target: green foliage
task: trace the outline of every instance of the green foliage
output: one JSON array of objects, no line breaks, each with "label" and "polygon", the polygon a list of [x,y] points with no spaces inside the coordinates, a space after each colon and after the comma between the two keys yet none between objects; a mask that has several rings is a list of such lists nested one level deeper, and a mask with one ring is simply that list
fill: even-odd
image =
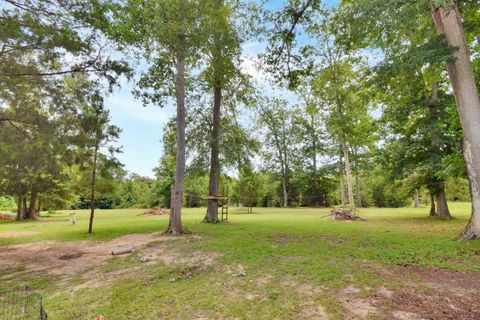
[{"label": "green foliage", "polygon": [[246,207],[254,207],[259,206],[264,193],[263,186],[264,183],[262,177],[258,172],[254,172],[253,168],[249,165],[244,165],[240,170],[240,174],[238,182],[236,186],[236,192],[240,198],[239,200],[242,205]]},{"label": "green foliage", "polygon": [[11,210],[15,208],[16,207],[16,203],[13,197],[7,196],[1,196],[0,199],[0,209],[3,210]]}]

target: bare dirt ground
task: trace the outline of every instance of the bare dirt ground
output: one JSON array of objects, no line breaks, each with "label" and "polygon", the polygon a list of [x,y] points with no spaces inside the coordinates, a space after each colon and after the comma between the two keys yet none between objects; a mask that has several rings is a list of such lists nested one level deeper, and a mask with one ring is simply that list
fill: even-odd
[{"label": "bare dirt ground", "polygon": [[368,294],[361,294],[360,288],[348,287],[343,289],[340,295],[335,294],[343,303],[348,315],[353,319],[370,317],[384,319],[409,320],[471,320],[480,319],[480,302],[477,297],[480,292],[480,274],[470,272],[428,268],[417,266],[397,266],[389,270],[382,270],[382,278],[400,280],[402,284],[400,288],[390,288],[383,286],[376,289],[365,288]]},{"label": "bare dirt ground", "polygon": [[0,238],[4,238],[21,237],[25,237],[39,234],[42,232],[30,231],[7,231],[5,232],[0,232]]},{"label": "bare dirt ground", "polygon": [[[341,303],[345,319],[447,320],[480,320],[480,302],[478,298],[480,291],[480,274],[472,272],[428,268],[417,266],[393,266],[383,267],[369,263],[365,268],[373,268],[377,273],[379,278],[385,280],[385,284],[375,288],[358,288],[351,285],[341,289],[297,283],[294,278],[281,282],[283,286],[291,287],[297,294],[302,296],[304,302],[300,307],[299,319],[328,319],[329,317],[324,307],[317,302],[316,297],[329,296]],[[168,265],[190,266],[181,269],[187,277],[200,273],[208,266],[215,264],[220,253],[200,251],[181,253],[168,244],[172,241],[184,241],[191,242],[201,240],[199,236],[190,235],[180,237],[164,236],[158,233],[150,234],[130,234],[106,241],[74,241],[68,242],[48,241],[2,246],[0,252],[0,281],[21,273],[46,273],[61,276],[62,281],[69,281],[77,275],[87,276],[88,281],[70,287],[73,291],[89,287],[102,286],[122,277],[127,277],[142,265],[121,267],[111,272],[102,272],[102,268],[112,256],[110,250],[122,246],[134,246],[135,258],[148,257],[147,265],[160,262]],[[267,299],[267,294],[254,294],[238,288],[236,281],[239,277],[229,277],[229,282],[220,285],[238,300],[244,299],[248,301]],[[277,279],[267,274],[255,280],[255,285],[260,288],[265,287]],[[245,268],[241,265],[222,266],[223,271],[233,275],[240,275]],[[278,237],[278,244],[296,240],[289,237]]]},{"label": "bare dirt ground", "polygon": [[[135,249],[132,251],[140,256],[149,258],[147,264],[155,263],[155,261],[160,261],[167,265],[176,264],[196,264],[210,265],[220,254],[197,251],[185,256],[168,248],[167,241],[197,241],[200,237],[192,235],[177,237],[162,235],[158,233],[151,234],[130,234],[106,241],[72,241],[68,242],[48,241],[41,241],[32,243],[3,246],[0,252],[0,270],[10,270],[14,272],[8,272],[8,278],[16,274],[35,273],[46,273],[61,276],[66,282],[76,276],[88,276],[89,281],[72,288],[75,289],[92,286],[101,286],[132,272],[134,268],[125,268],[112,272],[102,272],[101,267],[106,264],[107,260],[112,258],[111,250],[123,246],[131,246]],[[128,257],[128,253],[119,257]]]}]

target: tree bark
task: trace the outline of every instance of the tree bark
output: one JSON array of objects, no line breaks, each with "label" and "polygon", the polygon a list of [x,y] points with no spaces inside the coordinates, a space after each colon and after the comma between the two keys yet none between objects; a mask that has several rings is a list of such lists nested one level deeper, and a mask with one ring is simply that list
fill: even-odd
[{"label": "tree bark", "polygon": [[39,215],[41,211],[42,206],[41,208],[42,204],[41,199],[41,195],[39,194],[37,198],[38,198],[37,208],[38,210]]},{"label": "tree bark", "polygon": [[315,118],[313,114],[311,116],[312,144],[312,173],[313,185],[314,203],[315,207],[320,205],[320,195],[318,194],[319,190],[318,191],[317,170],[317,158],[316,160],[317,152],[317,139],[315,129]]},{"label": "tree bark", "polygon": [[[446,199],[444,181],[434,177],[437,181],[434,188],[436,201],[437,205],[437,210],[436,212],[439,217],[450,221],[451,217]],[[432,84],[432,95],[430,101],[429,108],[429,112],[431,120],[434,125],[438,120],[438,83],[434,81]],[[440,153],[440,136],[436,129],[433,127],[431,134],[431,146],[432,152],[436,154]]]},{"label": "tree bark", "polygon": [[437,212],[438,216],[442,219],[448,220],[452,219],[447,203],[447,200],[445,192],[445,185],[443,181],[437,184],[436,197],[437,208]]},{"label": "tree bark", "polygon": [[179,19],[180,29],[178,35],[178,44],[176,62],[176,97],[177,111],[176,142],[177,146],[176,157],[175,180],[171,195],[171,207],[168,226],[166,232],[176,235],[184,233],[184,231],[181,220],[181,213],[183,196],[186,161],[185,156],[185,69],[185,34],[183,29],[184,17],[183,18],[185,2],[180,0],[179,13]]},{"label": "tree bark", "polygon": [[471,192],[472,202],[472,212],[470,220],[463,232],[462,239],[476,239],[480,236],[480,135],[478,132],[478,126],[480,122],[480,99],[477,86],[470,59],[470,53],[467,44],[460,12],[458,7],[454,2],[449,9],[440,6],[432,8],[432,15],[438,34],[445,36],[446,43],[452,47],[458,48],[455,54],[456,60],[447,62],[447,69],[455,96],[458,110],[464,133],[463,144],[463,152],[466,165]]},{"label": "tree bark", "polygon": [[88,233],[92,233],[93,228],[93,224],[95,209],[95,197],[96,177],[97,161],[99,145],[98,147],[98,143],[95,147],[94,152],[93,162],[92,175],[91,185],[90,210],[90,215]]},{"label": "tree bark", "polygon": [[357,204],[360,208],[362,206],[361,191],[360,180],[360,176],[359,178],[358,172],[355,176],[356,184],[356,188]]},{"label": "tree bark", "polygon": [[358,159],[358,149],[356,146],[353,151],[354,152],[355,160],[354,165],[355,163],[355,175],[356,191],[357,203],[358,207],[362,207],[361,190],[360,178],[359,174]]},{"label": "tree bark", "polygon": [[433,192],[434,191],[430,191],[430,201],[431,199],[430,203],[431,205],[430,212],[430,216],[437,216],[436,208],[435,203],[435,196]]},{"label": "tree bark", "polygon": [[285,127],[285,122],[282,123],[283,127],[283,140],[282,147],[283,145],[284,166],[284,185],[283,183],[284,189],[284,207],[288,207],[289,204],[288,197],[289,173],[289,160],[287,146],[287,140],[286,142],[287,136],[287,131]]},{"label": "tree bark", "polygon": [[347,143],[344,139],[342,142],[343,151],[343,155],[345,160],[345,168],[347,183],[348,196],[349,200],[349,205],[351,210],[355,210],[355,204],[354,200],[353,189],[351,173],[351,169],[349,159],[348,148]]},{"label": "tree bark", "polygon": [[36,220],[37,220],[38,216],[36,211],[37,193],[36,191],[32,191],[31,193],[29,206],[28,208],[27,215],[27,219]]},{"label": "tree bark", "polygon": [[343,160],[342,154],[340,154],[339,163],[339,171],[340,189],[340,193],[341,207],[344,208],[346,207],[346,203],[345,190],[343,174]]},{"label": "tree bark", "polygon": [[[220,87],[215,87],[214,92],[213,119],[212,124],[211,147],[210,172],[209,181],[209,196],[218,196],[219,194],[220,163],[219,156],[220,128],[221,110],[222,91]],[[218,200],[208,199],[207,212],[203,222],[210,223],[214,223],[219,222],[218,213]]]},{"label": "tree bark", "polygon": [[420,206],[420,202],[418,189],[415,189],[414,198],[414,206],[415,208],[419,208]]},{"label": "tree bark", "polygon": [[287,178],[285,174],[284,175],[282,180],[282,184],[284,199],[284,203],[283,205],[284,207],[288,207],[288,197],[287,182]]},{"label": "tree bark", "polygon": [[22,204],[23,202],[23,195],[19,193],[18,196],[17,209],[17,213],[16,220],[19,221],[24,219],[23,212]]},{"label": "tree bark", "polygon": [[22,198],[22,219],[26,219],[27,215],[27,196],[25,193]]},{"label": "tree bark", "polygon": [[480,191],[477,184],[475,185],[476,181],[474,179],[470,174],[473,170],[473,161],[471,153],[467,151],[464,146],[464,141],[462,141],[462,146],[463,154],[467,168],[468,175],[469,187],[470,192],[472,201],[472,214],[467,225],[463,231],[461,237],[462,240],[472,240],[480,238],[480,214],[478,214],[478,210],[480,210]]}]

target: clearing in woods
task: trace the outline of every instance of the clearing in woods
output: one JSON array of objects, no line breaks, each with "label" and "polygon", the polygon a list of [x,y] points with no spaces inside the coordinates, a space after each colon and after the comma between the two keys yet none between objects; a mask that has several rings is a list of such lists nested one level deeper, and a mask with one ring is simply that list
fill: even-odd
[{"label": "clearing in woods", "polygon": [[[230,222],[214,225],[200,223],[206,209],[185,209],[184,220],[193,234],[179,237],[163,236],[158,232],[165,229],[168,216],[141,216],[141,209],[98,210],[93,235],[87,235],[88,211],[77,211],[77,225],[69,225],[68,212],[43,218],[38,222],[0,222],[0,290],[29,285],[42,293],[46,310],[52,319],[93,319],[101,314],[105,319],[369,319],[480,319],[480,303],[477,296],[480,291],[480,241],[456,242],[456,236],[465,224],[469,213],[469,203],[452,203],[453,221],[445,221],[429,218],[427,208],[378,209],[361,209],[360,214],[366,221],[338,222],[320,218],[328,213],[328,209],[302,208],[298,209],[256,208],[251,215],[239,209],[231,209]],[[113,257],[109,254],[112,249],[124,245],[134,246],[134,253]]]}]

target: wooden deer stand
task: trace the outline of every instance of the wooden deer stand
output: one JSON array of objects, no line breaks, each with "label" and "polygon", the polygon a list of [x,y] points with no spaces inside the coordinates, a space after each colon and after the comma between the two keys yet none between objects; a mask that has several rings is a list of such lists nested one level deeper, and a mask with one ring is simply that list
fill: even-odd
[{"label": "wooden deer stand", "polygon": [[221,207],[221,221],[228,221],[228,203],[229,205],[228,196],[228,187],[226,193],[223,194],[225,195],[218,195],[216,196],[210,195],[202,197],[203,200],[216,200],[219,207]]}]

